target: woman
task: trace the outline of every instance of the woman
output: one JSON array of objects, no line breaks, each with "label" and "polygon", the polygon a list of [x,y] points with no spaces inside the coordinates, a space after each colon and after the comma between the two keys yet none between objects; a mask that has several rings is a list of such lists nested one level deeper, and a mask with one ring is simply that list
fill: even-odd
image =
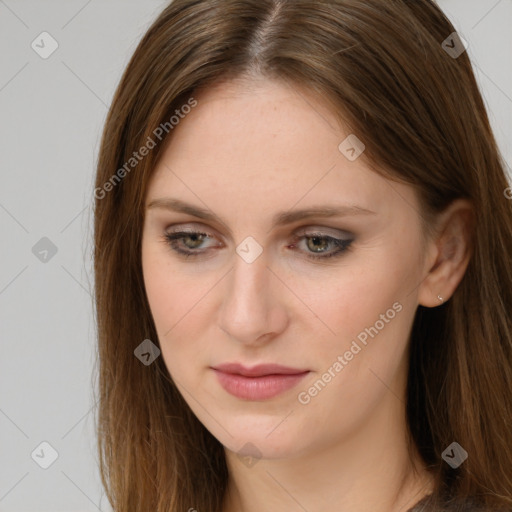
[{"label": "woman", "polygon": [[512,269],[512,208],[504,168],[463,42],[439,8],[431,1],[175,0],[163,11],[140,42],[117,89],[104,130],[97,171],[95,195],[95,273],[100,372],[98,429],[101,475],[114,511],[199,511],[222,512],[351,510],[356,512],[512,510]]}]

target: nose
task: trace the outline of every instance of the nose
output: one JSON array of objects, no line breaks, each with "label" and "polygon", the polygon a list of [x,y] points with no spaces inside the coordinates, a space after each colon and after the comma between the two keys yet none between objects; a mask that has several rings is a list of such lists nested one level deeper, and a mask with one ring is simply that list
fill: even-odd
[{"label": "nose", "polygon": [[267,261],[263,252],[255,261],[248,263],[236,254],[233,270],[228,274],[224,297],[219,315],[219,327],[234,339],[246,345],[259,346],[268,342],[285,330],[288,323],[288,316],[286,307],[281,295],[286,288],[267,265]]}]

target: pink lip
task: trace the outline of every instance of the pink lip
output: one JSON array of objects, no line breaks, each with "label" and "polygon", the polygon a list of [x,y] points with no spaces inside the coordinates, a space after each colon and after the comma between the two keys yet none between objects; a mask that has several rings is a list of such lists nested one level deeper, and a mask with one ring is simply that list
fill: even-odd
[{"label": "pink lip", "polygon": [[309,370],[304,370],[286,367],[274,364],[262,364],[251,368],[247,368],[237,363],[222,364],[212,368],[215,372],[220,383],[225,390],[231,394],[239,398],[249,400],[259,400],[271,398],[295,386],[304,377],[309,373]]}]

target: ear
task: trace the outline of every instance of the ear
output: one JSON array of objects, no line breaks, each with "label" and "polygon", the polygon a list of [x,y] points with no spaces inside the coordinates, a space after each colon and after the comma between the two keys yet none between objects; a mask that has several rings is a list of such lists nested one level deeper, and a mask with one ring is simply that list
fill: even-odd
[{"label": "ear", "polygon": [[[438,217],[437,234],[434,240],[429,240],[427,244],[427,255],[425,262],[424,275],[426,275],[419,288],[418,296],[419,304],[426,307],[436,307],[447,301],[452,295],[462,279],[467,268],[472,252],[472,238],[474,223],[474,210],[470,201],[463,199],[457,199]],[[444,300],[439,300],[438,295]]]}]

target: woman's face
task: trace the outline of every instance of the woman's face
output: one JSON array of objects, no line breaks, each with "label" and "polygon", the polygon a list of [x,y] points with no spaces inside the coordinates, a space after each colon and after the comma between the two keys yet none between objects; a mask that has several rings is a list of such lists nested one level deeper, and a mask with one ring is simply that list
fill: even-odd
[{"label": "woman's face", "polygon": [[[401,417],[406,380],[408,339],[418,301],[418,288],[425,274],[418,201],[411,188],[382,178],[368,169],[359,154],[364,146],[338,125],[326,106],[304,91],[271,81],[247,83],[228,82],[197,97],[197,105],[175,126],[151,180],[146,198],[146,211],[142,247],[144,281],[165,364],[182,395],[199,420],[229,450],[267,458],[294,457],[327,448],[385,423],[391,417]],[[237,363],[251,369],[257,365],[274,364],[290,368],[288,377],[275,368],[258,371],[265,376],[242,376],[216,370],[222,364]],[[306,213],[315,209],[340,211],[328,216]],[[171,209],[171,200],[187,206],[188,212]],[[209,218],[192,214],[191,209],[208,210]],[[175,232],[187,232],[167,241]]]}]

